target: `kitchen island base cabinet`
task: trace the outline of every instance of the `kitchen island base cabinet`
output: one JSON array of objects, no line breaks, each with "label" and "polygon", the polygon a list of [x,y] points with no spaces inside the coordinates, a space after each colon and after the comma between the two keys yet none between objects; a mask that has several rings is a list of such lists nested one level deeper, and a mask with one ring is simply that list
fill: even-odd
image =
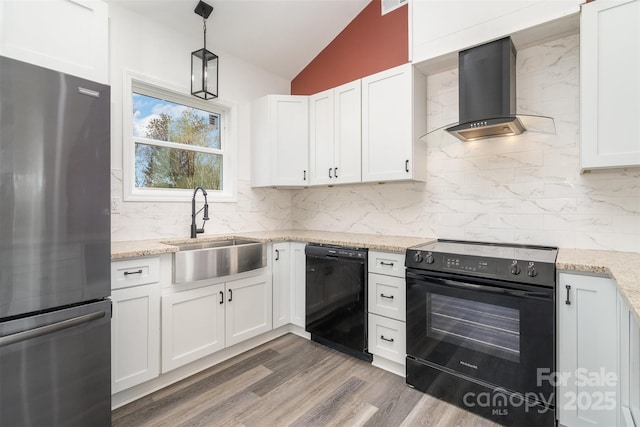
[{"label": "kitchen island base cabinet", "polygon": [[111,337],[112,353],[112,393],[116,393],[159,376],[160,368],[160,295],[159,284],[155,284],[113,290],[111,295],[112,305]]},{"label": "kitchen island base cabinet", "polygon": [[169,294],[162,297],[162,372],[166,373],[174,369],[268,331],[272,329],[272,284],[270,275],[261,275]]},{"label": "kitchen island base cabinet", "polygon": [[[560,273],[558,284],[558,357],[557,372],[564,378],[557,387],[557,414],[560,425],[568,427],[588,425],[595,426],[617,426],[618,398],[618,340],[616,332],[618,323],[617,316],[617,295],[616,286],[612,279],[566,273]],[[595,381],[585,381],[590,378]]]}]

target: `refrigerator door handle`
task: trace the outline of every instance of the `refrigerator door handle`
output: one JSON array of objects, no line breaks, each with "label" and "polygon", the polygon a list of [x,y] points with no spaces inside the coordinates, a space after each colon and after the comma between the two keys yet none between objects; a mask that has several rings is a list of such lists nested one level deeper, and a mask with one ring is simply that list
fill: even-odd
[{"label": "refrigerator door handle", "polygon": [[5,336],[0,338],[0,347],[8,346],[12,344],[63,330],[68,328],[86,323],[105,317],[105,311],[99,311],[69,319],[59,322],[29,330]]}]

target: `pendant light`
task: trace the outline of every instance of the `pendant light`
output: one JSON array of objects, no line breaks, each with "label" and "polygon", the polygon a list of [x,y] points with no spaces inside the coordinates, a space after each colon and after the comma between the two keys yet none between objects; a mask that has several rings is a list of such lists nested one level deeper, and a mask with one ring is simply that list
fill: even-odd
[{"label": "pendant light", "polygon": [[191,94],[197,97],[207,100],[218,97],[218,56],[206,49],[206,21],[214,8],[201,0],[193,11],[203,18],[204,44],[203,48],[192,52],[191,57]]}]

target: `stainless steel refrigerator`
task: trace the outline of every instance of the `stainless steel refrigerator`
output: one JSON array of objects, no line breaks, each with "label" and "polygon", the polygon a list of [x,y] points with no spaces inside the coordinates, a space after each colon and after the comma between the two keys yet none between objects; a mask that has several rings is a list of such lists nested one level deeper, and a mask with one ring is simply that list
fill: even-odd
[{"label": "stainless steel refrigerator", "polygon": [[110,87],[0,56],[0,426],[107,426],[111,424],[110,355],[110,209]]}]

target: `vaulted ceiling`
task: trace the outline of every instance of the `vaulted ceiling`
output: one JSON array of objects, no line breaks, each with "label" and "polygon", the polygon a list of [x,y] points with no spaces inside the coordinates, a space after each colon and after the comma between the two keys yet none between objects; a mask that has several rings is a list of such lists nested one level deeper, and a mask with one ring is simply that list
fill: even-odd
[{"label": "vaulted ceiling", "polygon": [[[360,13],[371,0],[204,0],[215,8],[207,22],[207,47],[217,54],[216,49],[232,54],[286,79],[291,80]],[[202,36],[202,18],[193,12],[199,0],[108,0],[109,3],[119,5],[193,37],[195,46],[201,44]]]}]

